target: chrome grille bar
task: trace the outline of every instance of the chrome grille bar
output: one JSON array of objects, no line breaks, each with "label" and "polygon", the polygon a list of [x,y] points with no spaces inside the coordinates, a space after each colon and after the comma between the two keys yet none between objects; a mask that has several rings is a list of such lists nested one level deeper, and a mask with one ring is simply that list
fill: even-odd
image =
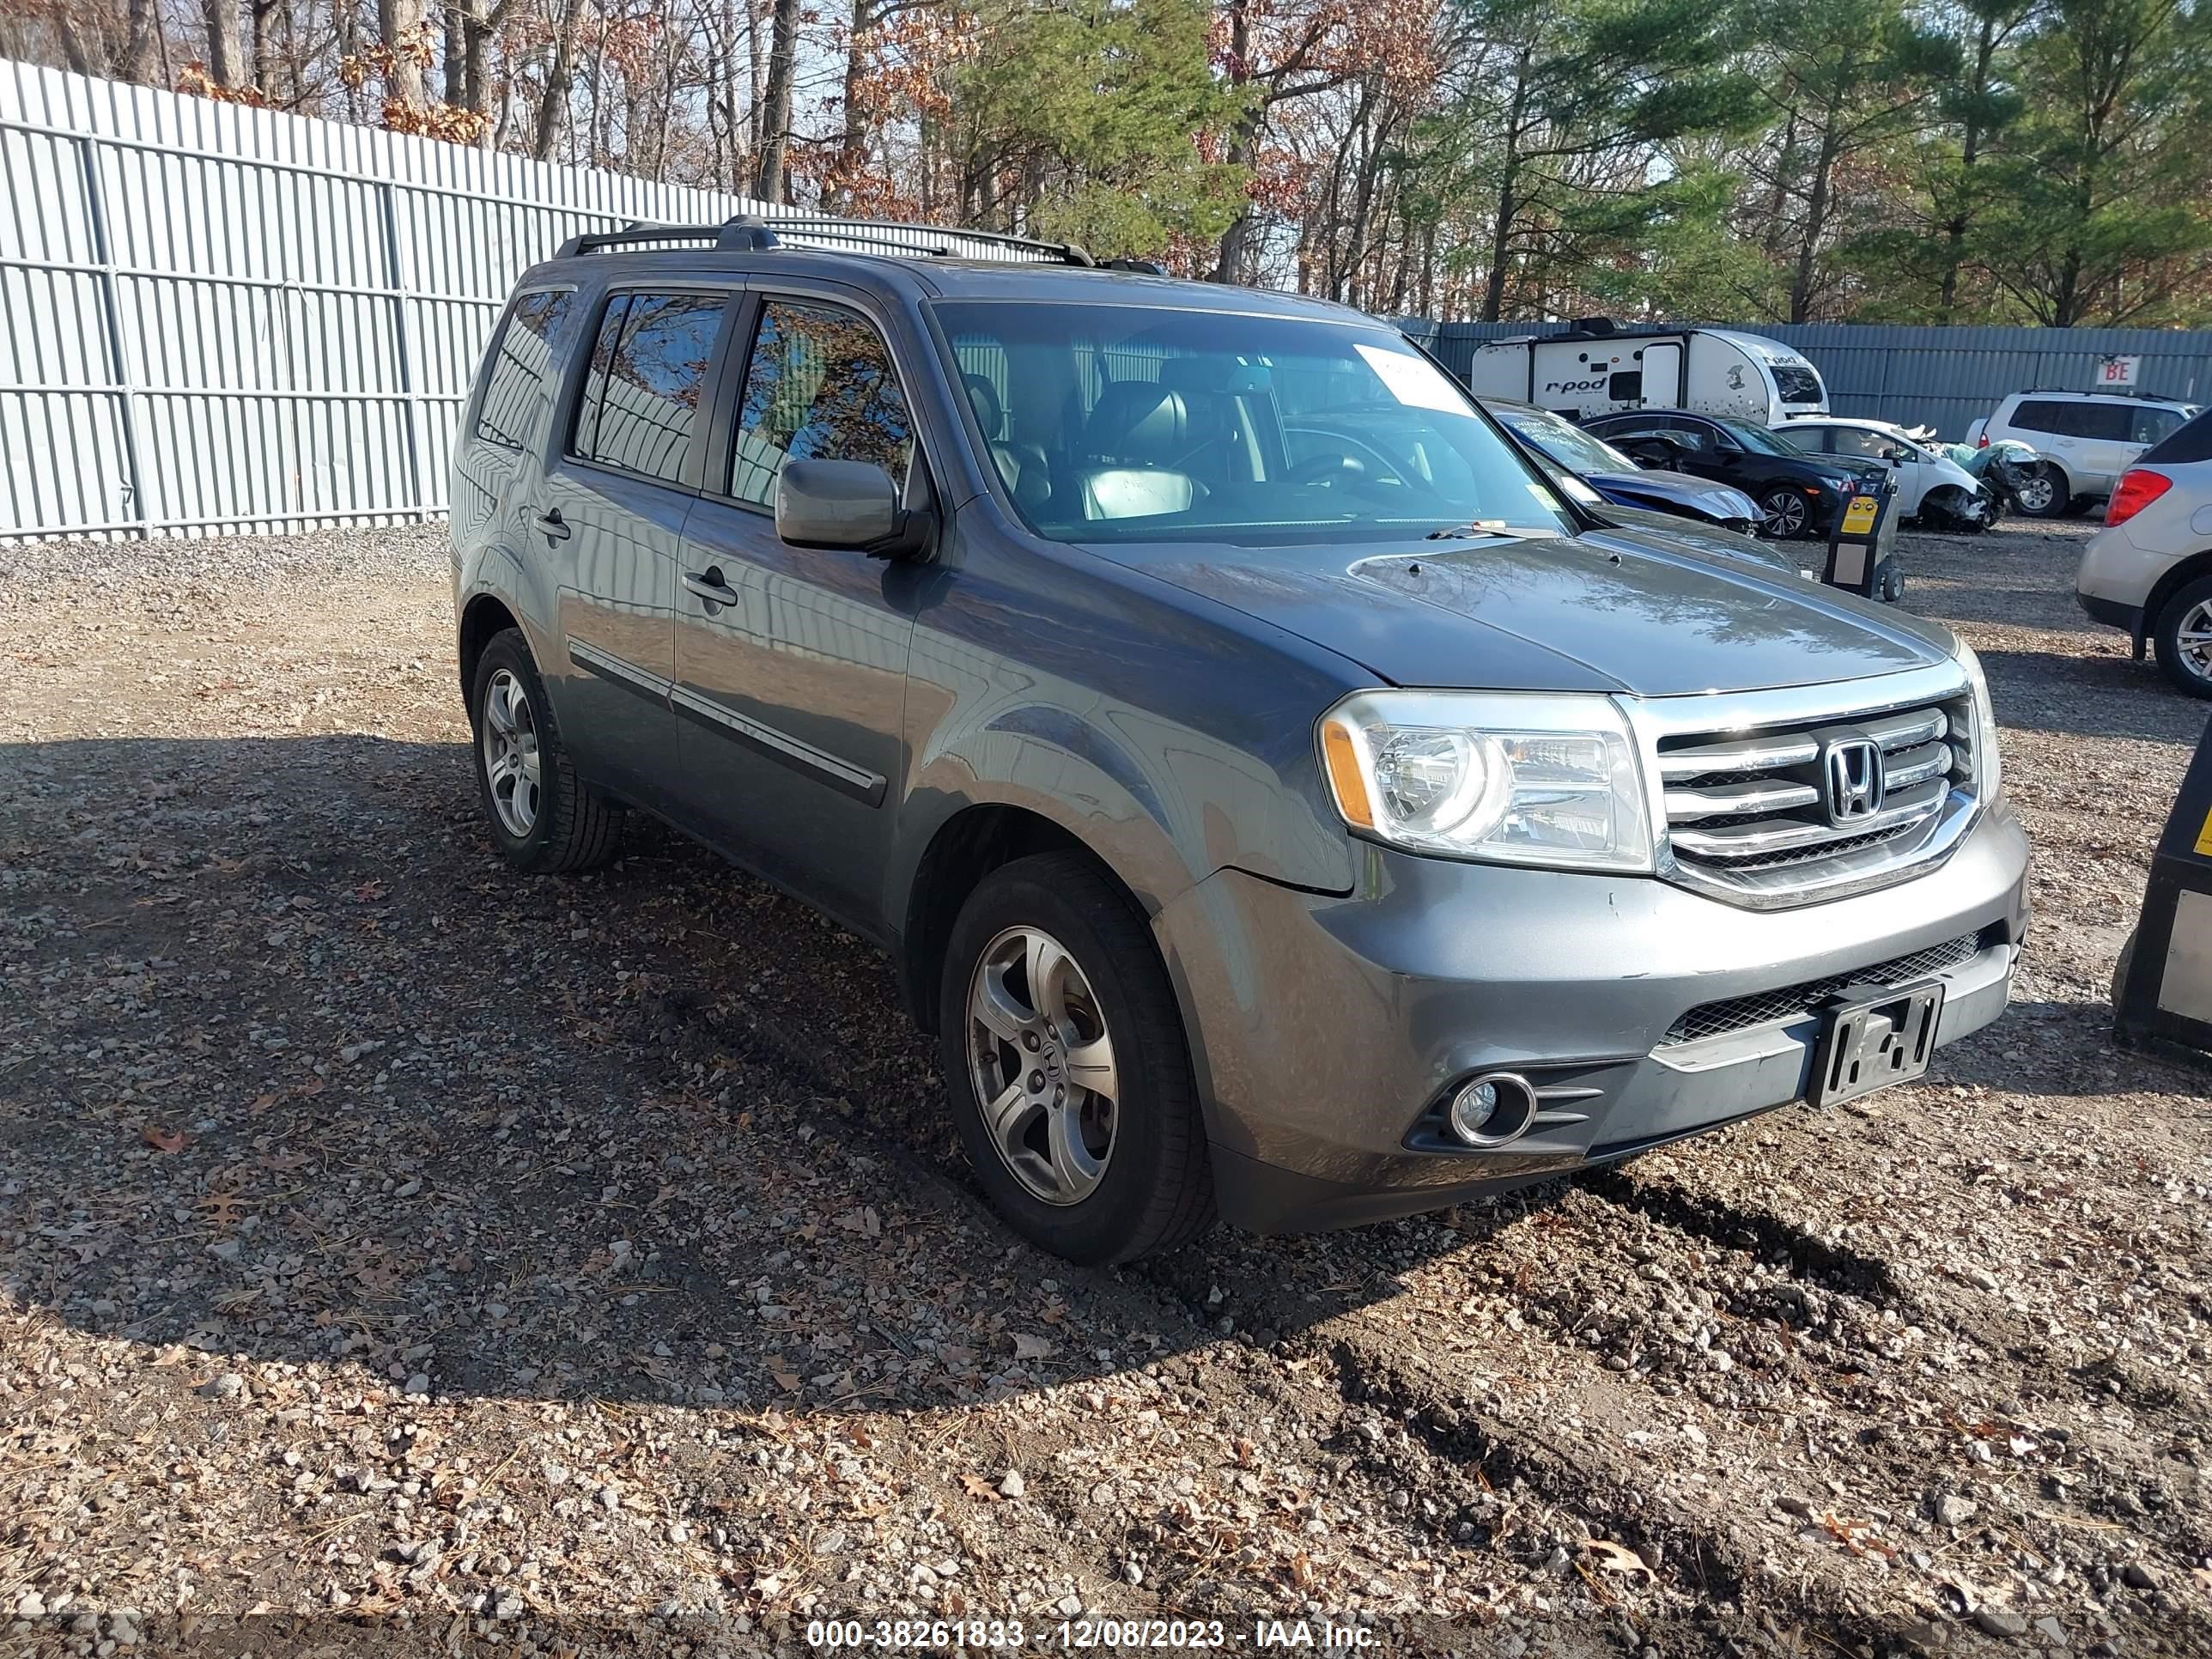
[{"label": "chrome grille bar", "polygon": [[1749,823],[1734,823],[1707,830],[1685,830],[1675,832],[1672,840],[1677,854],[1717,860],[1756,857],[1910,828],[1936,813],[1948,792],[1948,783],[1934,781],[1902,793],[1877,813],[1840,827],[1826,823],[1782,819]]},{"label": "chrome grille bar", "polygon": [[[1665,878],[1749,908],[1784,908],[1888,884],[1948,855],[1978,812],[1973,765],[1974,720],[1963,674],[1948,662],[1872,680],[1762,692],[1653,699],[1636,708],[1668,830],[1659,870]],[[1884,800],[1876,812],[1856,819],[1832,817],[1823,758],[1829,744],[1856,738],[1869,738],[1881,751]]]}]

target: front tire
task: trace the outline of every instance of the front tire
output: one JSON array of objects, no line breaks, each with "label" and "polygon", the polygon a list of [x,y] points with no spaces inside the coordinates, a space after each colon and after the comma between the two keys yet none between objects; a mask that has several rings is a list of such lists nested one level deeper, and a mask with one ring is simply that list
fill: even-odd
[{"label": "front tire", "polygon": [[2062,470],[2052,463],[2044,462],[2033,471],[2023,478],[2014,494],[2015,503],[2023,516],[2039,519],[2051,519],[2063,516],[2071,499],[2070,485]]},{"label": "front tire", "polygon": [[530,873],[568,873],[595,867],[613,859],[619,848],[620,808],[580,779],[561,739],[549,698],[520,629],[507,629],[487,643],[477,665],[471,696],[475,765],[486,823],[495,845],[513,868]]},{"label": "front tire", "polygon": [[1014,1229],[1047,1251],[1085,1265],[1127,1261],[1180,1247],[1213,1220],[1210,1168],[1188,1045],[1172,989],[1142,914],[1093,861],[1079,853],[1054,853],[1022,859],[990,873],[969,897],[951,932],[939,988],[941,1059],[956,1122],[977,1180]]},{"label": "front tire", "polygon": [[2212,575],[2189,583],[2168,599],[2157,618],[2154,635],[2157,660],[2171,683],[2185,693],[2200,698],[2212,699]]},{"label": "front tire", "polygon": [[1779,540],[1790,539],[1806,534],[1810,514],[1804,497],[1796,489],[1779,485],[1767,491],[1758,501],[1763,515],[1761,531],[1768,538]]}]

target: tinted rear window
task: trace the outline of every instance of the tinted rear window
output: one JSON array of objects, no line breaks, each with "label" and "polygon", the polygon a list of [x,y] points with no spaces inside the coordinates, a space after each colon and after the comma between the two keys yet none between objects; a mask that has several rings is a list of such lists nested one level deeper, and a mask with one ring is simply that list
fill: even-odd
[{"label": "tinted rear window", "polygon": [[2142,455],[2139,464],[2186,464],[2212,460],[2212,410],[2191,418]]},{"label": "tinted rear window", "polygon": [[553,354],[562,325],[574,302],[573,292],[534,292],[518,300],[485,369],[486,382],[476,425],[477,436],[510,449],[523,450],[538,429],[541,408],[557,374]]},{"label": "tinted rear window", "polygon": [[2021,429],[2069,434],[2075,434],[2079,429],[2074,422],[2073,416],[2077,405],[2042,400],[2024,400],[2015,410],[2008,424]]},{"label": "tinted rear window", "polygon": [[601,322],[577,416],[572,453],[580,457],[668,482],[678,482],[708,367],[711,362],[725,308],[722,299],[706,295],[635,293],[611,296]]}]

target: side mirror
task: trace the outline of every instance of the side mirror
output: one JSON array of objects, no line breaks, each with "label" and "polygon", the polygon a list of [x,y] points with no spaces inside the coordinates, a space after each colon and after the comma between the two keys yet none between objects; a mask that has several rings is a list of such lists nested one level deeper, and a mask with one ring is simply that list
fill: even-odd
[{"label": "side mirror", "polygon": [[774,501],[778,537],[793,547],[863,551],[874,557],[909,558],[927,548],[935,515],[902,507],[894,483],[882,466],[866,461],[789,459],[779,469]]},{"label": "side mirror", "polygon": [[1893,465],[1901,465],[1911,459],[1911,452],[1900,447],[1893,447],[1883,450],[1881,459],[1886,462]]}]

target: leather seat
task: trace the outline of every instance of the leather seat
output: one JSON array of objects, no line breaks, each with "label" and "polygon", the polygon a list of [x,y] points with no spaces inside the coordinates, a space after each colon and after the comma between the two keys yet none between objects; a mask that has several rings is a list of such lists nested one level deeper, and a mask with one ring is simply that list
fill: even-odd
[{"label": "leather seat", "polygon": [[1005,410],[995,386],[987,378],[975,373],[963,374],[963,387],[981,427],[994,465],[1015,502],[1026,512],[1039,509],[1048,504],[1052,493],[1044,449],[1038,445],[1018,445],[1005,441]]},{"label": "leather seat", "polygon": [[1085,460],[1075,477],[1085,520],[1104,520],[1153,516],[1187,511],[1206,492],[1188,473],[1176,468],[1191,446],[1192,425],[1189,406],[1181,391],[1152,382],[1124,381],[1107,385],[1085,423],[1082,444]]}]

